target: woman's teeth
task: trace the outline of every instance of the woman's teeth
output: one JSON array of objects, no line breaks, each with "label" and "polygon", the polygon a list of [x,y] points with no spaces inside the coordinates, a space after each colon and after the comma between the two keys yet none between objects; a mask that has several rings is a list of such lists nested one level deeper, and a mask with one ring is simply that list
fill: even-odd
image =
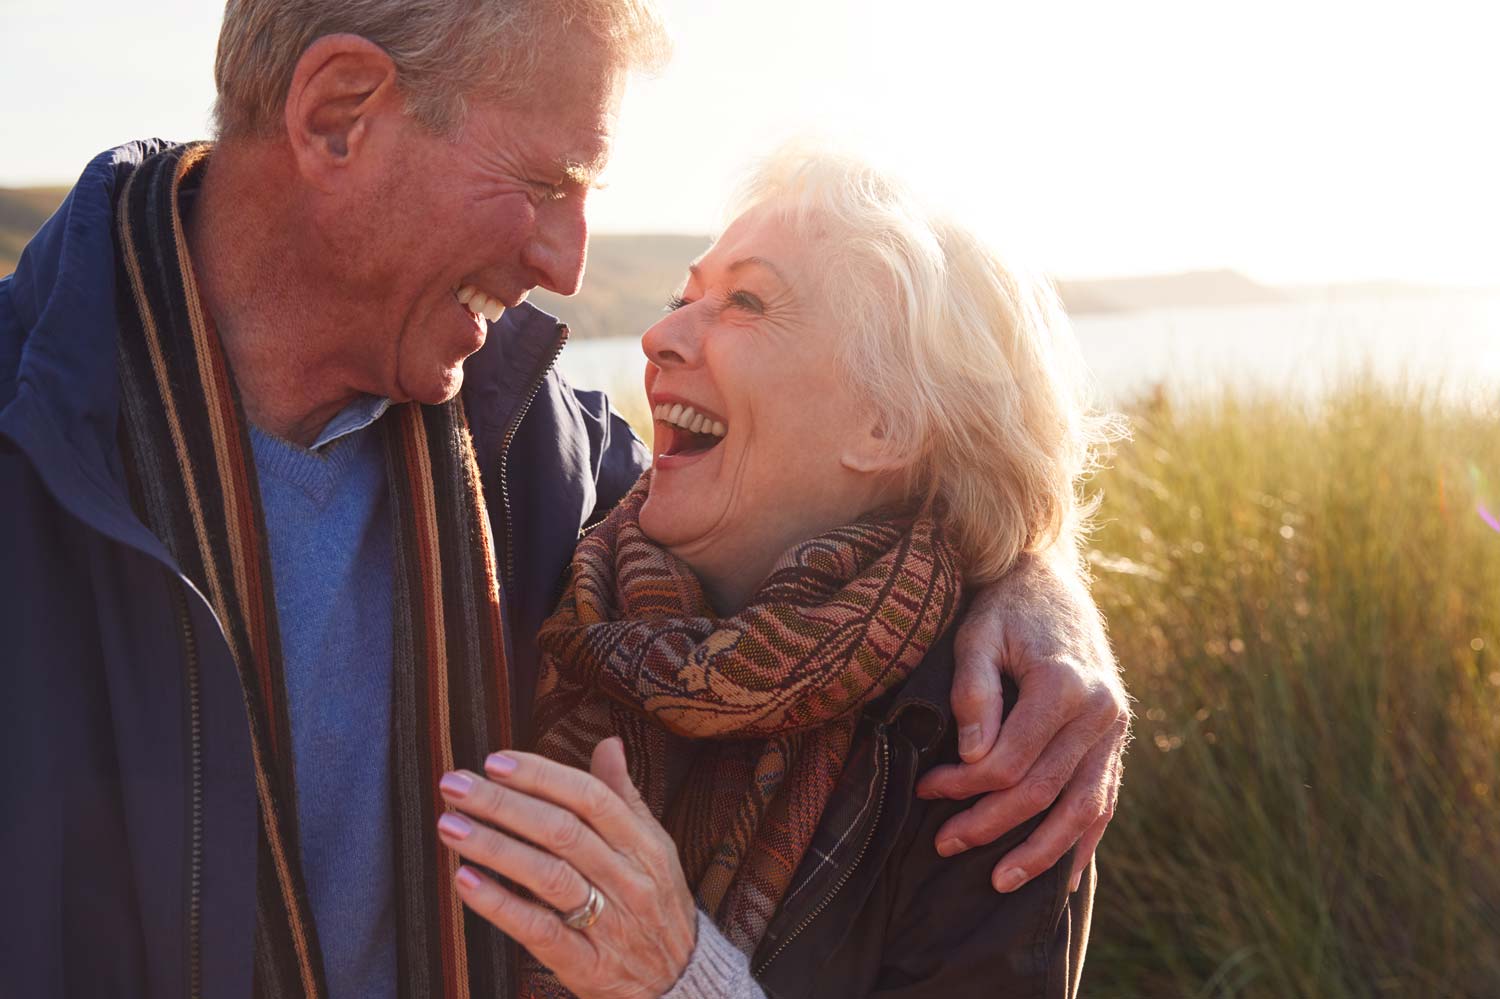
[{"label": "woman's teeth", "polygon": [[473,314],[482,316],[492,323],[497,322],[501,317],[504,311],[504,306],[496,300],[489,297],[473,285],[467,284],[458,288],[455,293],[457,300],[468,308]]},{"label": "woman's teeth", "polygon": [[655,408],[653,415],[655,419],[674,425],[691,433],[702,434],[723,437],[727,432],[726,424],[698,413],[689,405],[662,403]]}]

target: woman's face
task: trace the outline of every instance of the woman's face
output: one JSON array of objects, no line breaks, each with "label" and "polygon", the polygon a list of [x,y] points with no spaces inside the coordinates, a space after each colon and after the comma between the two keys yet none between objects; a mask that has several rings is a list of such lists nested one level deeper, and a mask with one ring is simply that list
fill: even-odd
[{"label": "woman's face", "polygon": [[672,311],[643,335],[642,344],[648,359],[644,383],[655,421],[655,473],[640,521],[646,534],[693,566],[723,610],[746,599],[788,546],[850,521],[872,508],[895,499],[894,480],[870,408],[859,402],[837,360],[843,320],[827,303],[818,268],[819,244],[796,235],[764,205],[742,215],[689,271],[689,278]]}]

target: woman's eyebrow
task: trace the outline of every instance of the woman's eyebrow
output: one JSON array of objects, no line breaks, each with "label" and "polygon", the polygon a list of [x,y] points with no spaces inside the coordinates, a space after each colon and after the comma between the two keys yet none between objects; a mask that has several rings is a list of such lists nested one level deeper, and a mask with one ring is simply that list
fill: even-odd
[{"label": "woman's eyebrow", "polygon": [[[790,281],[775,265],[765,258],[757,256],[750,256],[733,262],[725,268],[726,273],[732,274],[747,267],[756,266],[766,269],[785,285],[790,285]],[[698,262],[688,265],[688,271],[693,278],[701,278],[701,269]]]}]

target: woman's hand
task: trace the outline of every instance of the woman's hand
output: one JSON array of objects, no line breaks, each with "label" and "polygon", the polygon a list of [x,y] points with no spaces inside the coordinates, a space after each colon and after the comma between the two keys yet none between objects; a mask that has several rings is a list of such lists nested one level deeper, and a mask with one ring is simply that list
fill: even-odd
[{"label": "woman's hand", "polygon": [[[490,781],[467,772],[447,773],[440,784],[443,796],[453,810],[438,821],[441,839],[464,858],[514,881],[554,908],[525,899],[472,868],[462,865],[455,878],[463,902],[529,951],[579,997],[657,997],[670,990],[684,970],[696,944],[696,909],[671,838],[652,815],[630,780],[621,741],[611,737],[595,747],[589,774],[530,753],[495,753],[485,762]],[[603,896],[603,910],[587,929],[569,929],[561,914],[581,909],[590,899],[590,884]]]}]

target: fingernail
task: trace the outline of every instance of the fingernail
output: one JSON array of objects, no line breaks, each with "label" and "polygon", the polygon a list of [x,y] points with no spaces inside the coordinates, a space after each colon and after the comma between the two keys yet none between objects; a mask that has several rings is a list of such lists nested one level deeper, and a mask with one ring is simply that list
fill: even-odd
[{"label": "fingernail", "polygon": [[485,768],[488,772],[494,775],[507,775],[513,772],[517,766],[516,760],[501,753],[493,753],[486,759]]},{"label": "fingernail", "polygon": [[1022,885],[1026,879],[1025,872],[1019,868],[1010,868],[1001,873],[996,879],[994,885],[997,891],[1004,892],[1013,891]]},{"label": "fingernail", "polygon": [[1070,893],[1078,891],[1081,881],[1082,871],[1080,870],[1074,872],[1071,879],[1070,886]]},{"label": "fingernail", "polygon": [[982,739],[982,730],[980,725],[975,724],[962,727],[959,734],[959,754],[966,759],[980,750]]},{"label": "fingernail", "polygon": [[460,798],[466,797],[472,790],[474,786],[474,778],[470,775],[460,772],[448,772],[440,781],[440,790],[453,797]]},{"label": "fingernail", "polygon": [[461,887],[472,890],[480,886],[481,880],[478,874],[468,867],[460,867],[456,873],[455,880]]},{"label": "fingernail", "polygon": [[938,843],[937,850],[940,856],[947,857],[953,856],[965,851],[967,847],[959,838],[947,838]]},{"label": "fingernail", "polygon": [[438,821],[438,827],[441,833],[453,839],[461,840],[466,838],[473,832],[473,826],[469,821],[453,813],[445,813]]}]

